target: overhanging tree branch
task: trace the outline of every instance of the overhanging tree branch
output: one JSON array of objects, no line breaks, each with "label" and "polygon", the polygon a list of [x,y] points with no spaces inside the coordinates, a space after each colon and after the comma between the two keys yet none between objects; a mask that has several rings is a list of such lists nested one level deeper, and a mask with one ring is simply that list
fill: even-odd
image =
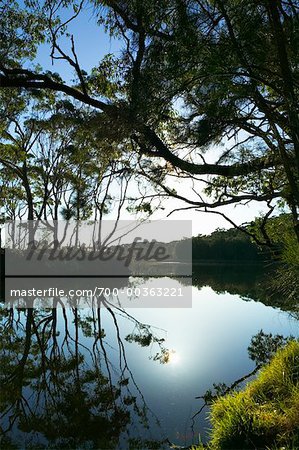
[{"label": "overhanging tree branch", "polygon": [[[255,158],[246,163],[236,163],[229,165],[207,164],[198,164],[187,161],[180,158],[170,151],[166,145],[152,129],[147,125],[136,123],[131,123],[132,127],[135,127],[151,147],[142,144],[141,150],[148,155],[163,158],[174,166],[192,174],[197,174],[201,175],[205,174],[218,175],[229,177],[244,175],[262,170],[273,166],[274,161],[263,158]],[[0,88],[46,89],[56,92],[61,92],[87,105],[91,106],[104,112],[109,117],[121,123],[130,119],[122,108],[91,97],[75,88],[54,80],[47,75],[43,74],[37,74],[31,71],[24,69],[8,69],[0,65],[0,70],[5,74],[0,76]],[[138,145],[142,143],[134,133],[133,138]]]}]

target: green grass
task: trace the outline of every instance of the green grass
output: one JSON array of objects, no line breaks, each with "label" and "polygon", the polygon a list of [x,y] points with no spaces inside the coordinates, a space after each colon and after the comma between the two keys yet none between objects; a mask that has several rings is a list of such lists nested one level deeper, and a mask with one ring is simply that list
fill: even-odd
[{"label": "green grass", "polygon": [[291,341],[287,346],[278,351],[270,363],[261,370],[257,378],[253,381],[248,383],[244,390],[219,398],[212,404],[210,416],[212,426],[211,439],[208,445],[208,449],[267,449],[276,450],[280,449],[291,450],[299,449],[299,342]]}]

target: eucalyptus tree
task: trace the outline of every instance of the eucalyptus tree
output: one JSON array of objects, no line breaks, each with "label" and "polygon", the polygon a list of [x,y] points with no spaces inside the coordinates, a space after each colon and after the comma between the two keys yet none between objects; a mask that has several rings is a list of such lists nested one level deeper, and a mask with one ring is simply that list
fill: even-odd
[{"label": "eucalyptus tree", "polygon": [[26,97],[18,110],[10,111],[8,106],[2,116],[2,129],[0,133],[0,142],[1,154],[0,158],[1,176],[1,203],[3,218],[9,219],[26,218],[30,220],[52,219],[56,221],[60,218],[82,220],[92,218],[101,220],[105,214],[114,209],[119,219],[120,210],[128,204],[125,194],[132,175],[133,157],[129,155],[122,154],[113,143],[106,143],[95,135],[89,123],[93,119],[82,108],[78,109],[70,102],[60,100],[53,96],[42,95],[34,99]]},{"label": "eucalyptus tree", "polygon": [[[134,0],[124,2],[116,0],[76,1],[56,1],[47,2],[27,1],[25,9],[20,2],[1,1],[2,40],[0,72],[0,84],[6,93],[7,89],[45,90],[59,92],[89,106],[93,110],[94,124],[100,136],[105,135],[107,140],[116,140],[120,146],[132,145],[139,156],[139,171],[153,182],[163,193],[188,202],[187,207],[208,210],[231,204],[254,201],[268,202],[270,216],[278,198],[292,211],[294,228],[299,238],[298,224],[299,186],[298,179],[299,155],[298,112],[298,0],[242,0],[225,2],[221,0],[164,0],[159,2]],[[77,55],[75,38],[67,33],[67,26],[74,20],[80,20],[80,15],[84,8],[91,11],[98,24],[119,41],[122,51],[119,55],[106,55],[88,74],[81,66]],[[57,74],[36,66],[34,60],[36,50],[41,43],[49,45],[49,56],[53,60],[64,59],[74,71],[75,81],[70,82]],[[169,183],[169,175],[208,183],[205,195],[195,186],[196,195],[179,194]],[[217,158],[208,163],[206,154],[215,144],[224,143],[224,148],[220,148]],[[70,47],[64,44],[69,37]]]}]

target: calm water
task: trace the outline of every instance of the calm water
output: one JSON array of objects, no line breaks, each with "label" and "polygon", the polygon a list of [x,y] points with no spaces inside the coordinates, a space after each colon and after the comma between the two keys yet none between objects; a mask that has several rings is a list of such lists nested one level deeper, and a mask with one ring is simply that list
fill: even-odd
[{"label": "calm water", "polygon": [[[299,336],[298,321],[287,312],[264,304],[258,298],[269,304],[270,300],[264,295],[259,271],[217,268],[204,271],[199,268],[194,277],[192,292],[192,308],[132,308],[125,311],[102,308],[93,312],[88,310],[40,311],[2,312],[2,347],[1,351],[2,401],[2,424],[4,435],[1,448],[155,448],[167,448],[166,440],[181,446],[197,443],[199,433],[204,441],[209,427],[205,411],[192,422],[192,417],[202,405],[202,400],[194,398],[201,395],[215,383],[223,382],[229,384],[254,369],[255,365],[248,357],[247,349],[252,337],[262,329],[265,333]],[[133,280],[140,286],[158,286],[161,280]]]}]

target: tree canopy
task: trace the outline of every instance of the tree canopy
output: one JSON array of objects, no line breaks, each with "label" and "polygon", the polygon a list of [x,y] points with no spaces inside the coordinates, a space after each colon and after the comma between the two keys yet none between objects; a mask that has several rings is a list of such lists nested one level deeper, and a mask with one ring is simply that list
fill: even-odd
[{"label": "tree canopy", "polygon": [[[299,140],[298,93],[299,3],[295,0],[165,0],[159,1],[139,0],[43,1],[28,0],[24,2],[3,0],[1,4],[0,95],[17,98],[25,91],[32,97],[39,91],[50,92],[68,99],[76,111],[84,106],[87,110],[86,124],[92,120],[94,136],[111,143],[123,152],[128,151],[138,155],[135,171],[154,184],[157,192],[188,202],[186,207],[211,211],[220,206],[251,201],[266,202],[269,208],[266,218],[272,214],[277,204],[287,206],[292,213],[294,229],[299,240],[298,217],[299,195]],[[68,31],[68,25],[79,18],[84,9],[89,10],[99,25],[118,41],[122,51],[118,54],[108,54],[99,61],[95,61],[94,68],[88,73],[81,67],[76,51],[75,38]],[[41,43],[49,49],[49,60],[64,59],[74,71],[74,79],[71,83],[60,74],[46,70],[36,63],[35,54]],[[173,177],[191,180],[194,184],[189,196],[178,192],[172,183]],[[216,144],[219,152],[212,162],[208,162],[209,153],[214,151]],[[6,110],[2,111],[2,122],[6,120]],[[206,190],[199,189],[203,182]]]}]

